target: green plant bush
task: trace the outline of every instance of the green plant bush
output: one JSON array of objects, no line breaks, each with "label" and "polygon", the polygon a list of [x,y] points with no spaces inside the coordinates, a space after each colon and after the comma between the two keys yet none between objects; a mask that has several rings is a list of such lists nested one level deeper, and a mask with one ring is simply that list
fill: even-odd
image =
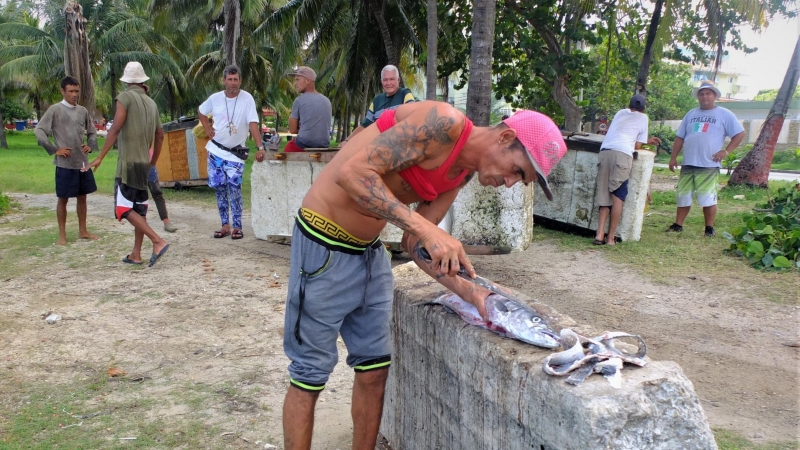
[{"label": "green plant bush", "polygon": [[800,183],[793,186],[779,189],[776,196],[765,204],[757,205],[755,213],[746,215],[743,219],[744,226],[736,227],[729,231],[725,231],[723,235],[731,244],[730,248],[725,251],[731,254],[747,258],[753,267],[761,269],[787,270],[791,268],[800,269]]},{"label": "green plant bush", "polygon": [[653,137],[657,137],[661,139],[661,144],[657,146],[657,151],[663,151],[668,154],[671,154],[674,141],[677,133],[669,126],[651,122],[649,129],[649,136]]}]

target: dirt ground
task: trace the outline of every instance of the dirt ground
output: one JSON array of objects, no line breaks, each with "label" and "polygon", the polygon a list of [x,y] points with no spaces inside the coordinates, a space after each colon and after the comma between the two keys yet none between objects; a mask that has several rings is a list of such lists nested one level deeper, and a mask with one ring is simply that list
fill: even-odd
[{"label": "dirt ground", "polygon": [[[245,240],[213,239],[210,234],[219,226],[215,209],[170,203],[171,218],[180,228],[176,234],[161,233],[171,244],[169,251],[155,267],[143,269],[120,263],[133,242],[132,228],[111,219],[111,197],[91,195],[89,229],[101,235],[100,240],[75,242],[63,249],[51,246],[20,261],[34,270],[0,279],[0,392],[10,393],[0,400],[0,411],[9,409],[23,397],[20,386],[31,383],[65,384],[90,379],[114,366],[128,373],[128,380],[141,381],[135,390],[116,389],[108,401],[124,402],[130,396],[159,398],[147,414],[178,426],[183,420],[197,420],[220,431],[208,448],[262,448],[266,442],[282,448],[281,407],[287,384],[287,360],[282,351],[283,313],[289,264],[289,247],[256,240],[245,216]],[[644,336],[652,359],[677,361],[696,388],[712,427],[734,430],[755,442],[800,442],[798,307],[762,300],[743,283],[738,286],[721,285],[704,273],[690,274],[669,286],[652,283],[625,267],[612,264],[597,251],[564,252],[550,243],[537,242],[520,254],[472,257],[479,274],[527,294],[596,329],[624,330]],[[314,449],[344,449],[350,447],[349,395],[353,372],[340,362],[318,404]],[[55,208],[52,195],[14,195],[25,210],[8,218],[23,225],[30,208]],[[53,325],[46,324],[41,315],[52,310],[65,318]],[[344,361],[345,349],[340,342],[340,360]],[[70,225],[75,227],[75,215],[70,212]]]}]

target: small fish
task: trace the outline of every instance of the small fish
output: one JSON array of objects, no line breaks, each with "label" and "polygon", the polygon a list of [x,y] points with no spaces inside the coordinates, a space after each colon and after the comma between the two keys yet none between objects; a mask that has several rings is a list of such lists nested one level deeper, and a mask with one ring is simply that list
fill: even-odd
[{"label": "small fish", "polygon": [[533,309],[525,305],[512,301],[497,294],[491,294],[486,298],[485,303],[489,319],[487,323],[482,319],[475,306],[465,301],[455,294],[451,293],[440,296],[435,300],[423,304],[440,304],[455,312],[467,323],[490,330],[502,336],[519,340],[526,343],[546,348],[556,348],[561,345],[559,336]]}]

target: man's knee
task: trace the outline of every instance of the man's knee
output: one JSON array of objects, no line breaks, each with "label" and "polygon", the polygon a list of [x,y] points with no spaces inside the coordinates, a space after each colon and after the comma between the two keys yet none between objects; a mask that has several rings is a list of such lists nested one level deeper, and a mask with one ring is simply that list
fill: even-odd
[{"label": "man's knee", "polygon": [[87,195],[81,195],[77,197],[77,203],[81,204],[85,204],[87,200]]},{"label": "man's knee", "polygon": [[376,388],[385,386],[388,377],[389,367],[362,372],[356,372],[355,376],[356,382],[367,387]]}]

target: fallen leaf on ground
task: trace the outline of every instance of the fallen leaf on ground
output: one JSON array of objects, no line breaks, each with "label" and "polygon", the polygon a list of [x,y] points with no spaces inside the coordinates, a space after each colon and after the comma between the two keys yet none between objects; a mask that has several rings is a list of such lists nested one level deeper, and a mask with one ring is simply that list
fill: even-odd
[{"label": "fallen leaf on ground", "polygon": [[254,276],[253,274],[249,273],[244,275],[246,276],[244,277],[250,277],[250,278]]},{"label": "fallen leaf on ground", "polygon": [[120,369],[113,367],[112,367],[108,369],[108,373],[109,377],[118,377],[126,375],[126,374],[127,373]]},{"label": "fallen leaf on ground", "polygon": [[205,268],[204,271],[207,272],[211,272],[215,270],[215,268]]},{"label": "fallen leaf on ground", "polygon": [[270,283],[269,283],[268,287],[271,288],[276,288],[281,286],[280,282],[274,281]]}]

